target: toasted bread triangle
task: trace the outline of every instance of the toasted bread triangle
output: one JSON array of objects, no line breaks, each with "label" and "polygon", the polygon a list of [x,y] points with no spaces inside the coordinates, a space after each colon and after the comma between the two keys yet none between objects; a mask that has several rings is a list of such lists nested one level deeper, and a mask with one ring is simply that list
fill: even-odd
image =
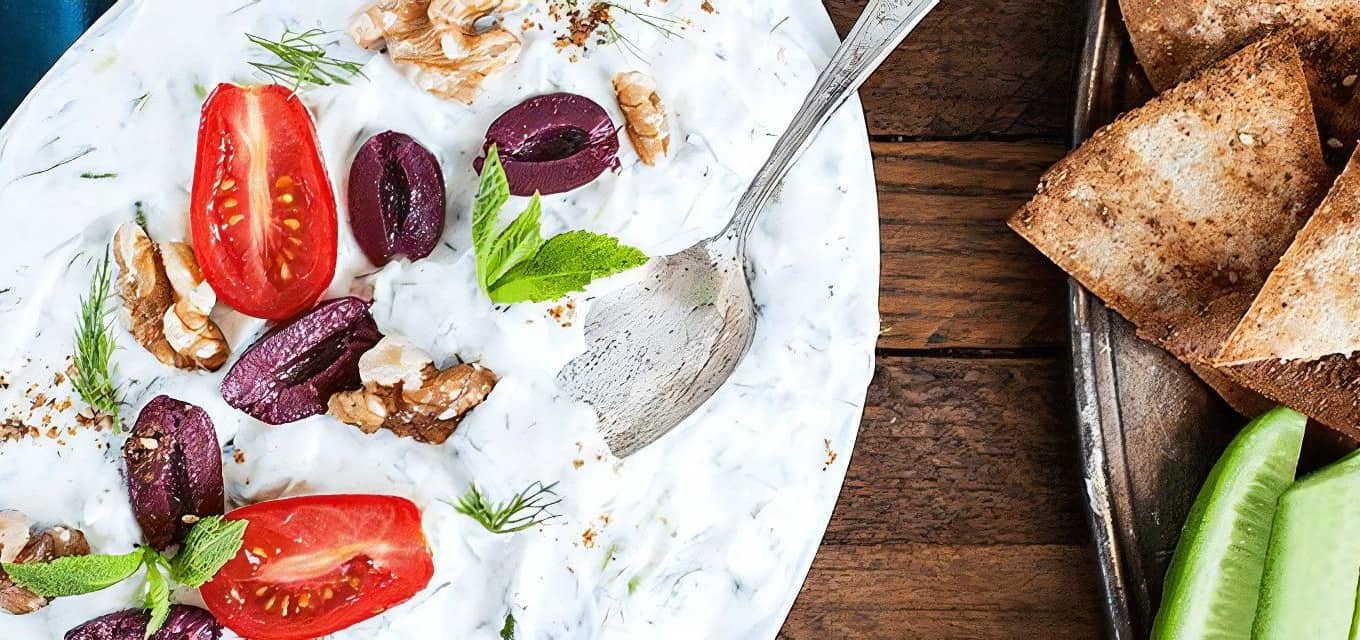
[{"label": "toasted bread triangle", "polygon": [[1293,408],[1325,425],[1352,438],[1360,438],[1360,359],[1355,356],[1331,355],[1308,361],[1293,361],[1267,360],[1218,368],[1234,382],[1260,393],[1273,401]]},{"label": "toasted bread triangle", "polygon": [[1323,203],[1302,230],[1270,276],[1248,312],[1229,338],[1216,359],[1217,365],[1235,365],[1266,360],[1312,360],[1331,355],[1348,355],[1360,350],[1360,156],[1356,156],[1337,181]]},{"label": "toasted bread triangle", "polygon": [[1046,174],[1035,197],[1009,220],[1012,228],[1139,328],[1139,334],[1195,367],[1211,366],[1213,357],[1246,311],[1273,267],[1332,182],[1324,161],[1297,48],[1283,39],[1270,39],[1250,46],[1103,129]]},{"label": "toasted bread triangle", "polygon": [[1251,43],[1276,33],[1293,39],[1300,49],[1324,135],[1345,151],[1338,161],[1344,163],[1360,134],[1360,100],[1354,76],[1360,72],[1360,3],[1355,0],[1121,0],[1120,4],[1137,56],[1154,87],[1161,90],[1172,86]]}]

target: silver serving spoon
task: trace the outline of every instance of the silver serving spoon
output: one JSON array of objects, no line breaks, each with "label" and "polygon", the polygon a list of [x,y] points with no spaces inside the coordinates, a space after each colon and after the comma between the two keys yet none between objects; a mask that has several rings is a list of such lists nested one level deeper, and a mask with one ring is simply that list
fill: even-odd
[{"label": "silver serving spoon", "polygon": [[599,416],[599,427],[614,455],[625,458],[659,439],[692,414],[724,384],[747,351],[755,333],[757,316],[748,282],[750,274],[746,242],[762,210],[792,166],[831,117],[935,6],[939,0],[872,0],[817,81],[805,102],[738,204],[731,222],[724,231],[678,254],[651,259],[639,283],[597,300],[588,314],[585,329],[587,351],[567,364],[558,374],[558,383],[568,394],[591,405]]}]

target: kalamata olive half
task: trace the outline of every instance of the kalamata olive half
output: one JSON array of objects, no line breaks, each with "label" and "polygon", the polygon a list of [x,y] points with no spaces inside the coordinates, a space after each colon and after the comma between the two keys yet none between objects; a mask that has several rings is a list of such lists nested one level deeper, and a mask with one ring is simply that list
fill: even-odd
[{"label": "kalamata olive half", "polygon": [[[144,640],[150,616],[145,609],[127,609],[102,616],[91,620],[66,632],[63,640]],[[182,605],[172,605],[167,619],[162,628],[145,640],[218,640],[222,634],[222,627],[208,611],[197,607]]]},{"label": "kalamata olive half", "polygon": [[[591,182],[616,163],[619,149],[618,132],[604,108],[589,98],[569,93],[557,93],[532,98],[511,109],[494,121],[487,133],[485,148],[496,144],[512,193],[517,196],[529,196],[537,192],[545,195],[567,192]],[[480,174],[485,160],[484,155],[475,161],[475,168]]]},{"label": "kalamata olive half", "polygon": [[363,145],[353,162],[349,178],[348,203],[351,228],[362,251],[374,265],[383,266],[398,254],[417,260],[428,256],[435,248],[444,230],[446,197],[442,172],[435,155],[406,134],[389,131],[375,136]]},{"label": "kalamata olive half", "polygon": [[130,499],[134,514],[149,544],[158,549],[164,549],[172,543],[180,542],[200,517],[224,514],[224,483],[220,449],[213,423],[205,411],[198,407],[163,395],[152,400],[141,412],[123,448]]},{"label": "kalamata olive half", "polygon": [[263,422],[274,425],[286,424],[326,412],[330,396],[340,391],[356,389],[361,386],[358,367],[360,357],[381,339],[381,335],[365,301],[350,297],[324,302],[306,315],[272,331],[249,348],[226,375],[220,388],[227,403]]}]

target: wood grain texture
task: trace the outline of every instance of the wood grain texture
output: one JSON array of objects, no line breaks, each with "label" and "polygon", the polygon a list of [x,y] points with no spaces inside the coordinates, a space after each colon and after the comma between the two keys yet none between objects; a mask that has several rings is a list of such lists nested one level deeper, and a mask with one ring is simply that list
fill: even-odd
[{"label": "wood grain texture", "polygon": [[912,349],[935,348],[1019,348],[1041,346],[1054,347],[1066,344],[1065,313],[1066,277],[1006,226],[1004,220],[1032,196],[1040,175],[1065,152],[1062,144],[1039,142],[916,142],[873,144],[879,191],[883,259],[880,306],[885,332],[879,347]]},{"label": "wood grain texture", "polygon": [[1061,358],[1007,359],[882,356],[879,361],[866,415],[838,508],[816,563],[781,637],[790,640],[842,638],[895,640],[905,638],[1094,638],[1103,633],[1098,584],[1082,514],[1075,431],[1070,427],[1066,366]]},{"label": "wood grain texture", "polygon": [[[883,255],[881,309],[887,334],[881,339],[877,372],[841,499],[808,580],[780,636],[781,640],[839,640],[1097,638],[1105,633],[1094,553],[1088,542],[1068,375],[1064,276],[1005,227],[1004,219],[1030,197],[1041,173],[1063,154],[1082,0],[944,0],[862,92],[872,135],[879,186]],[[839,29],[846,32],[865,0],[826,0]]]},{"label": "wood grain texture", "polygon": [[[1071,89],[1077,41],[1084,3],[1079,0],[943,0],[862,91],[872,134],[921,138],[990,138],[1043,137],[1059,140],[1065,139],[1072,106]],[[826,4],[843,36],[865,6],[865,0],[827,0]]]},{"label": "wood grain texture", "polygon": [[899,545],[824,547],[795,608],[779,637],[785,640],[826,639],[883,640],[919,639],[942,640],[982,638],[1085,639],[1101,638],[1103,624],[1099,611],[1097,578],[1086,548],[1077,546],[1024,545],[1015,546]]},{"label": "wood grain texture", "polygon": [[881,356],[838,510],[826,536],[826,544],[932,543],[947,544],[1082,544],[1089,538],[1084,528],[1075,431],[1069,427],[1071,408],[1064,361],[1058,358],[1010,359],[962,359]]}]

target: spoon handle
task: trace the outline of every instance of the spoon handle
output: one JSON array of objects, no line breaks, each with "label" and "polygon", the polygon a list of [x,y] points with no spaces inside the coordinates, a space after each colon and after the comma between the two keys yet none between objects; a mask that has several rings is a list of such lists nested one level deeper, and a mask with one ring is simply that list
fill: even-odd
[{"label": "spoon handle", "polygon": [[870,0],[865,10],[818,79],[789,127],[777,142],[770,156],[742,197],[728,226],[719,236],[738,240],[739,255],[745,254],[745,243],[762,209],[793,165],[832,116],[868,78],[937,4],[939,0]]}]

